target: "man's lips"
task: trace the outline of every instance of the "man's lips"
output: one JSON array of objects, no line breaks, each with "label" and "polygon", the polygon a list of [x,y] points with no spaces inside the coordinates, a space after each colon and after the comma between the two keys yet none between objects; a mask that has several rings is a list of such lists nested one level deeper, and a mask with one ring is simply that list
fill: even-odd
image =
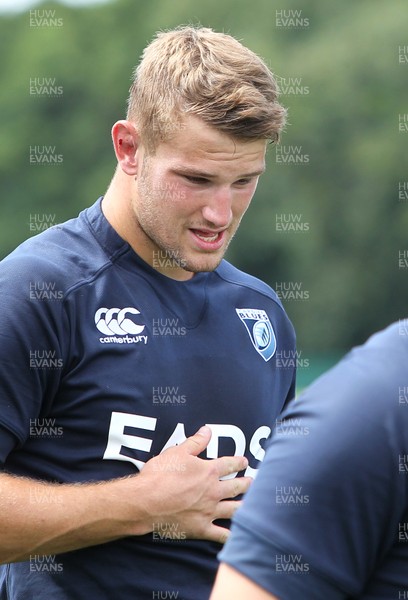
[{"label": "man's lips", "polygon": [[216,232],[210,230],[200,229],[195,229],[191,228],[190,230],[194,237],[196,243],[201,249],[210,250],[217,250],[222,247],[224,243],[225,235],[225,229],[220,231]]},{"label": "man's lips", "polygon": [[193,228],[193,233],[202,239],[206,241],[212,242],[218,239],[220,232],[214,232],[206,230],[194,229]]}]

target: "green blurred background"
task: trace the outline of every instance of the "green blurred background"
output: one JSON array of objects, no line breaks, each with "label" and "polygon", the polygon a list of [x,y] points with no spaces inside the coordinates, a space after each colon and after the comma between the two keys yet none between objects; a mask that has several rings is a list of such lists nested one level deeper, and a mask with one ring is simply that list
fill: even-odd
[{"label": "green blurred background", "polygon": [[[156,30],[196,22],[232,34],[263,57],[277,75],[281,89],[281,101],[289,110],[289,122],[279,148],[269,147],[268,167],[228,256],[235,265],[259,277],[278,291],[298,334],[298,386],[303,387],[353,345],[362,343],[369,334],[406,315],[405,296],[408,260],[408,183],[407,160],[408,120],[408,8],[406,0],[295,0],[288,2],[281,0],[205,0],[113,0],[100,5],[76,8],[49,1],[12,15],[0,12],[0,116],[0,175],[1,197],[0,226],[0,258],[48,224],[61,222],[75,215],[104,193],[116,166],[109,133],[113,121],[124,117],[132,69]],[[36,164],[31,160],[45,147],[59,161],[55,164]]]}]

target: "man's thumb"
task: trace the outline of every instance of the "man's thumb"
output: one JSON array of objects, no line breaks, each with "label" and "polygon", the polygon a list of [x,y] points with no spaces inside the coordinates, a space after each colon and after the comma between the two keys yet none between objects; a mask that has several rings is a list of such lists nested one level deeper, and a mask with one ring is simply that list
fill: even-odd
[{"label": "man's thumb", "polygon": [[194,435],[187,438],[179,447],[183,447],[188,453],[194,456],[198,456],[202,452],[204,451],[208,444],[211,438],[212,432],[209,426],[202,426]]}]

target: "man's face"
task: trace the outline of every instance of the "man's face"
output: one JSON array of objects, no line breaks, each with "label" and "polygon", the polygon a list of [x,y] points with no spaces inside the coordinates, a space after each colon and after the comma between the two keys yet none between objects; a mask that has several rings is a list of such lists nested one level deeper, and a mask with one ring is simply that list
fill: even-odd
[{"label": "man's face", "polygon": [[154,155],[146,155],[141,147],[139,151],[140,160],[132,206],[138,232],[137,250],[143,259],[164,274],[179,280],[188,279],[197,272],[214,270],[220,262],[255,192],[259,176],[264,171],[266,140],[244,142],[236,140],[207,125],[197,117],[187,117],[177,134],[167,141],[159,144]]}]

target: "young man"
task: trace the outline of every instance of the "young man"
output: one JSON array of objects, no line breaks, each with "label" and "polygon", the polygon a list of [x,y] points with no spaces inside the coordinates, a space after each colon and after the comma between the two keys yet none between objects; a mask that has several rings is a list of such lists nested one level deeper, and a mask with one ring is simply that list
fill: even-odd
[{"label": "young man", "polygon": [[211,599],[258,600],[345,600],[349,598],[385,600],[408,598],[408,352],[407,321],[402,321],[373,336],[365,345],[354,350],[290,405],[274,434],[258,477],[234,519],[231,536],[221,555],[223,561]]},{"label": "young man", "polygon": [[[188,600],[208,598],[215,573],[217,552],[228,534],[228,522],[264,456],[263,446],[283,406],[294,392],[294,368],[280,369],[275,362],[275,352],[294,352],[294,331],[275,293],[262,282],[235,269],[222,258],[255,191],[258,179],[264,169],[267,140],[278,140],[286,111],[278,104],[275,80],[263,61],[230,36],[188,27],[160,34],[145,51],[131,87],[127,119],[115,123],[112,132],[118,166],[106,195],[76,218],[27,241],[2,262],[0,269],[0,457],[5,469],[1,476],[0,555],[3,566],[2,599],[88,600],[154,598],[169,594]],[[54,291],[53,298],[43,294],[48,288]]]}]

